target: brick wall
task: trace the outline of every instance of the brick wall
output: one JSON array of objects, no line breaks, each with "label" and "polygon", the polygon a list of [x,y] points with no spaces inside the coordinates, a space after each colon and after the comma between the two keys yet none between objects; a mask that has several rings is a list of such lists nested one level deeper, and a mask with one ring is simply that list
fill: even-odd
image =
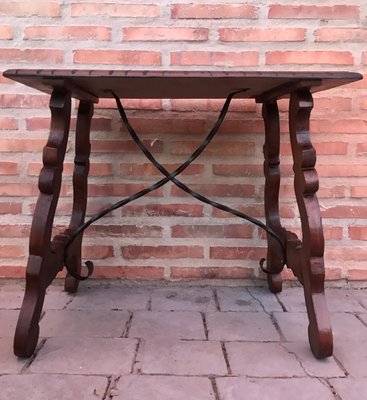
[{"label": "brick wall", "polygon": [[[346,70],[367,73],[367,4],[361,0],[350,0],[346,3],[330,1],[249,0],[245,3],[227,0],[194,2],[157,0],[113,1],[2,1],[0,5],[0,68],[57,68],[253,70]],[[86,232],[84,257],[95,259],[96,276],[112,278],[177,279],[212,277],[227,278],[263,277],[258,270],[258,261],[265,253],[264,234],[254,227],[190,198],[175,187],[168,185],[149,196],[105,218]],[[319,196],[325,228],[327,279],[367,279],[367,161],[367,79],[360,82],[316,95],[312,121],[313,141],[319,155],[317,164],[321,185]],[[37,195],[37,176],[40,168],[41,150],[47,138],[50,119],[47,96],[0,77],[0,277],[23,277],[28,245],[29,226]],[[263,218],[263,191],[262,162],[263,126],[260,107],[252,101],[234,101],[227,119],[215,140],[197,162],[183,174],[182,180],[204,194],[257,217]],[[113,102],[104,100],[97,105],[93,124],[89,214],[158,180],[160,176],[147,162],[122,128]],[[170,170],[185,159],[209,130],[217,117],[222,101],[132,100],[125,102],[131,122],[158,158]],[[293,194],[290,149],[287,131],[287,100],[279,102],[282,119],[282,200],[281,213],[284,225],[299,232],[299,220]],[[70,204],[73,144],[69,141],[63,186],[57,213],[55,230],[67,224]]]}]

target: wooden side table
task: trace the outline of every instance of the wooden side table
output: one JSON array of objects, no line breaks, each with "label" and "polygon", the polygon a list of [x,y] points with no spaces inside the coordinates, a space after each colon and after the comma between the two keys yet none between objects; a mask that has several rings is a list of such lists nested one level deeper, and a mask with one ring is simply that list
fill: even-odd
[{"label": "wooden side table", "polygon": [[[61,269],[67,264],[68,272],[65,283],[65,290],[71,292],[77,291],[81,262],[82,230],[77,231],[84,222],[87,202],[87,179],[89,168],[90,145],[89,136],[94,103],[100,98],[114,97],[124,98],[226,98],[230,95],[240,98],[252,98],[263,104],[263,115],[265,126],[264,164],[265,186],[265,209],[268,237],[267,266],[269,288],[274,293],[282,290],[281,273],[284,265],[290,268],[303,286],[309,321],[308,335],[312,352],[316,358],[331,356],[333,347],[332,332],[324,292],[324,240],[319,205],[316,194],[319,184],[315,168],[316,152],[311,143],[309,127],[310,115],[313,105],[312,93],[362,79],[361,74],[344,72],[261,72],[141,71],[53,70],[7,70],[3,76],[50,94],[51,124],[49,139],[43,151],[43,167],[40,173],[38,186],[40,191],[31,228],[25,292],[14,339],[14,351],[17,356],[28,357],[34,352],[39,336],[39,322],[46,290]],[[282,227],[279,215],[279,188],[280,184],[279,153],[280,132],[277,99],[290,97],[289,116],[290,134],[295,176],[294,185],[302,226],[302,242],[296,235]],[[72,97],[80,100],[75,137],[75,160],[73,178],[73,207],[69,228],[52,238],[53,221],[60,191],[64,158],[69,132]],[[170,181],[178,185],[182,183],[175,178],[178,174],[170,174],[150,155],[146,154],[165,177],[163,184]],[[215,206],[221,206],[217,203],[209,202]]]}]

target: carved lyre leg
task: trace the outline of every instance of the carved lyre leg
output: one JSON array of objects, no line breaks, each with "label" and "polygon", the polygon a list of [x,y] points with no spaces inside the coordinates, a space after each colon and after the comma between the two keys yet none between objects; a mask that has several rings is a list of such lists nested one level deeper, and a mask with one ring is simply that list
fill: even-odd
[{"label": "carved lyre leg", "polygon": [[56,208],[60,192],[64,157],[68,138],[71,108],[71,98],[70,93],[60,89],[54,89],[50,101],[50,107],[52,116],[50,133],[48,141],[43,151],[43,167],[40,173],[38,186],[40,191],[34,214],[30,235],[29,256],[26,273],[26,284],[25,293],[16,329],[14,341],[14,353],[21,357],[29,357],[33,352],[37,344],[39,333],[39,320],[42,309],[46,288],[62,268],[62,253],[58,249],[57,243],[51,243],[52,228]]},{"label": "carved lyre leg", "polygon": [[324,266],[324,240],[319,205],[316,194],[319,186],[318,176],[315,169],[316,153],[311,143],[309,128],[310,115],[313,105],[312,96],[308,88],[298,90],[291,94],[289,119],[292,150],[294,162],[294,186],[302,224],[302,243],[293,239],[295,235],[291,233],[287,249],[288,260],[303,284],[309,323],[308,331],[311,350],[316,358],[331,356],[333,347],[332,332],[326,302],[324,290],[325,271]]},{"label": "carved lyre leg", "polygon": [[[280,175],[279,161],[280,141],[280,128],[278,107],[276,101],[263,104],[262,113],[265,125],[265,142],[263,150],[265,159],[264,164],[265,186],[264,202],[265,206],[266,224],[276,233],[281,237],[282,235],[282,229],[279,214],[279,197]],[[267,270],[278,273],[267,274],[267,277],[270,290],[274,293],[280,292],[282,288],[281,272],[283,268],[283,255],[282,250],[279,244],[269,233],[267,237],[268,248],[267,253]]]},{"label": "carved lyre leg", "polygon": [[[90,142],[90,129],[93,112],[93,103],[86,101],[81,101],[79,105],[75,137],[75,154],[73,180],[73,207],[71,219],[68,231],[72,232],[84,222],[87,203],[87,181],[89,170],[89,159],[91,147]],[[80,274],[81,268],[81,257],[82,233],[73,241],[68,253],[69,261],[69,265],[76,273]],[[67,273],[65,281],[65,290],[68,292],[75,292],[78,287],[79,281]]]}]

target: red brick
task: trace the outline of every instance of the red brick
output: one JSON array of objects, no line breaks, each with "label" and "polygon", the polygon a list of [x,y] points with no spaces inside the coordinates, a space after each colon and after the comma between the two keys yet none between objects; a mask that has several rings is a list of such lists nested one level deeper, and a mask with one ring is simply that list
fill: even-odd
[{"label": "red brick", "polygon": [[18,266],[10,265],[12,266],[1,265],[0,268],[0,277],[3,278],[25,278],[25,266]]},{"label": "red brick", "polygon": [[342,205],[334,206],[321,209],[321,214],[323,218],[342,218],[340,219],[347,218],[367,218],[367,206],[362,206]]},{"label": "red brick", "polygon": [[[258,217],[263,218],[265,214],[264,213],[264,204],[256,205],[245,205],[231,204],[229,206],[243,213],[254,217]],[[288,205],[284,206],[280,206],[280,216],[283,218],[294,218],[295,214],[294,210]],[[213,207],[212,216],[216,218],[239,218],[229,213]]]},{"label": "red brick", "polygon": [[343,111],[351,111],[352,107],[352,101],[351,97],[315,97],[314,100],[314,106],[313,113],[317,113],[320,112],[320,114],[327,115],[332,112]]},{"label": "red brick", "polygon": [[30,152],[41,151],[46,143],[46,140],[42,139],[15,139],[5,138],[0,140],[0,152]]},{"label": "red brick", "polygon": [[325,258],[329,260],[337,261],[341,262],[346,261],[359,261],[367,259],[367,248],[363,247],[355,246],[339,246],[335,248],[328,246],[325,251]]},{"label": "red brick", "polygon": [[0,245],[0,258],[12,258],[10,259],[17,258],[23,258],[25,255],[25,251],[23,246],[19,245]]},{"label": "red brick", "polygon": [[24,31],[24,39],[40,40],[44,40],[48,39],[53,40],[103,40],[101,41],[111,40],[111,28],[103,26],[27,26]]},{"label": "red brick", "polygon": [[29,183],[0,183],[0,195],[3,196],[12,196],[17,197],[34,196],[38,195],[39,191],[37,185]]},{"label": "red brick", "polygon": [[158,259],[172,259],[189,258],[193,258],[198,259],[203,258],[203,248],[200,246],[196,246],[175,245],[171,246],[128,246],[122,247],[122,254],[125,259],[149,259],[153,258]]},{"label": "red brick", "polygon": [[263,176],[263,168],[261,164],[252,165],[232,164],[215,164],[212,166],[214,175],[223,176],[244,177]]},{"label": "red brick", "polygon": [[367,156],[367,143],[358,143],[357,145],[357,149],[356,151],[357,155],[363,156]]},{"label": "red brick", "polygon": [[367,133],[367,120],[354,118],[356,119],[328,120],[312,120],[310,128],[311,132],[318,133],[331,133],[329,132],[338,133],[363,133],[363,134]]},{"label": "red brick", "polygon": [[259,61],[259,54],[255,51],[233,52],[209,51],[178,51],[174,52],[171,52],[171,65],[191,66],[195,65],[200,66],[211,66],[234,67],[257,66]]},{"label": "red brick", "polygon": [[240,224],[233,225],[178,225],[172,226],[171,231],[171,236],[177,238],[192,238],[190,237],[199,238],[252,238],[253,234],[253,227],[248,225]]},{"label": "red brick", "polygon": [[[348,143],[342,142],[333,142],[329,141],[331,142],[317,142],[313,143],[314,147],[316,150],[318,156],[327,155],[346,155],[348,151]],[[318,166],[317,164],[317,168],[318,170]],[[291,154],[291,152],[288,153]]]},{"label": "red brick", "polygon": [[[190,118],[184,117],[173,118],[172,116],[163,116],[152,118],[148,118],[146,116],[138,117],[134,116],[129,119],[131,124],[137,132],[144,134],[186,134],[184,135],[193,134],[202,134],[208,130],[206,127],[206,120],[202,118],[198,119],[194,117]],[[125,126],[120,129],[125,133]]]},{"label": "red brick", "polygon": [[[238,184],[194,184],[190,185],[190,189],[200,193],[204,196],[213,197],[254,197],[254,185]],[[184,192],[178,187],[174,186],[171,190],[171,195],[176,197],[187,196],[189,195],[185,192]]]},{"label": "red brick", "polygon": [[35,1],[2,1],[0,4],[0,15],[6,16],[23,17],[61,17],[61,12],[59,3],[55,2]]},{"label": "red brick", "polygon": [[0,237],[14,238],[29,237],[30,229],[30,224],[24,225],[17,225],[3,224],[5,225],[0,225]]},{"label": "red brick", "polygon": [[367,110],[367,97],[362,97],[360,100],[360,108],[363,110]]},{"label": "red brick", "polygon": [[[104,163],[98,163],[92,162],[90,166],[89,176],[105,176],[112,175],[112,164]],[[41,169],[43,165],[42,163],[30,163],[27,168],[27,174],[31,176],[38,176]],[[72,176],[74,168],[74,163],[64,163],[63,176]]]},{"label": "red brick", "polygon": [[243,4],[196,4],[193,3],[189,4],[173,4],[171,10],[171,17],[175,19],[227,19],[232,18],[236,19],[251,18],[257,18],[257,7],[253,5]]},{"label": "red brick", "polygon": [[354,65],[354,58],[351,52],[347,51],[272,51],[266,53],[266,65],[287,64],[319,64],[342,65]]},{"label": "red brick", "polygon": [[74,50],[74,63],[81,64],[92,64],[133,65],[146,66],[161,65],[161,53],[157,51],[121,50]]},{"label": "red brick", "polygon": [[[176,111],[185,112],[208,111],[219,111],[223,108],[224,100],[222,99],[171,99],[171,110]],[[257,110],[257,106],[255,102],[251,99],[233,99],[230,105],[229,112],[233,111],[238,112],[254,112]]]},{"label": "red brick", "polygon": [[354,185],[350,187],[350,194],[352,198],[366,198],[367,192],[367,188],[365,185],[357,186],[359,185]]},{"label": "red brick", "polygon": [[246,259],[254,260],[258,260],[266,256],[266,248],[254,247],[210,247],[210,259],[237,260],[248,260]]},{"label": "red brick", "polygon": [[[162,99],[123,99],[122,102],[125,110],[133,109],[134,110],[162,110]],[[116,110],[116,101],[113,99],[99,99],[99,103],[95,105],[95,108],[111,109]]]},{"label": "red brick", "polygon": [[349,237],[354,240],[367,240],[367,228],[364,226],[349,226]]},{"label": "red brick", "polygon": [[[127,141],[121,140],[91,140],[92,147],[92,151],[95,152],[109,153],[110,152],[133,153],[141,153],[141,151],[138,147],[135,142],[131,140]],[[153,141],[155,142],[149,141],[142,141],[153,153],[161,153],[163,150],[163,141],[159,140]]]},{"label": "red brick", "polygon": [[224,42],[273,42],[304,41],[305,37],[306,29],[302,28],[220,28],[219,31],[219,39]]},{"label": "red brick", "polygon": [[146,237],[162,237],[163,229],[161,226],[151,225],[113,225],[97,225],[93,224],[86,230],[85,234],[88,236],[101,237],[101,236],[118,237],[131,237],[135,238]]},{"label": "red brick", "polygon": [[205,28],[176,27],[129,27],[127,28],[123,28],[123,40],[128,41],[143,41],[147,42],[152,41],[204,41],[208,40],[209,33],[209,29]]},{"label": "red brick", "polygon": [[63,50],[47,49],[24,49],[0,48],[1,57],[1,61],[4,63],[30,62],[33,63],[54,63],[61,64],[64,60],[64,54]]},{"label": "red brick", "polygon": [[362,63],[366,65],[367,63],[367,52],[362,52]]},{"label": "red brick", "polygon": [[158,5],[154,4],[126,4],[104,3],[83,3],[81,4],[75,3],[71,5],[71,16],[76,17],[101,16],[125,18],[151,18],[159,16],[159,9]]},{"label": "red brick", "polygon": [[324,226],[323,228],[325,241],[326,240],[341,240],[343,237],[343,228],[341,227],[336,227]]},{"label": "red brick", "polygon": [[82,252],[83,256],[84,257],[90,259],[103,259],[110,258],[114,256],[113,248],[112,246],[102,245],[95,245],[91,246],[83,246]]},{"label": "red brick", "polygon": [[365,269],[348,269],[347,274],[349,280],[360,281],[367,281],[367,270]]},{"label": "red brick", "polygon": [[170,267],[170,278],[173,279],[195,280],[200,279],[249,279],[254,278],[254,272],[252,268],[240,267]]},{"label": "red brick", "polygon": [[16,162],[14,162],[0,161],[0,175],[16,175],[18,172],[18,163]]},{"label": "red brick", "polygon": [[49,96],[43,95],[32,95],[10,94],[0,94],[0,108],[33,108],[31,109],[37,108],[41,108],[43,109],[47,107],[49,103]]},{"label": "red brick", "polygon": [[326,6],[318,5],[307,5],[305,4],[301,5],[273,4],[269,6],[268,18],[294,19],[324,19],[328,20],[333,19],[359,19],[360,11],[358,5],[324,5]]},{"label": "red brick", "polygon": [[[149,163],[144,164],[128,163],[120,164],[120,172],[122,176],[135,176],[139,177],[148,176],[160,176],[163,178],[164,176],[155,166]],[[201,175],[204,171],[204,165],[196,164],[192,164],[179,175]],[[179,164],[164,164],[164,167],[169,171],[173,171],[181,165]]]},{"label": "red brick", "polygon": [[[152,280],[164,280],[164,268],[155,266],[154,267],[146,266],[104,266],[96,265],[94,269],[93,276],[95,278],[101,279],[105,278],[110,279],[129,279]],[[1,275],[1,268],[0,273]]]},{"label": "red brick", "polygon": [[0,202],[0,215],[8,214],[17,215],[15,214],[20,214],[22,210],[22,205],[21,203],[11,202]]},{"label": "red brick", "polygon": [[341,28],[320,28],[315,31],[315,41],[318,42],[367,42],[367,29],[363,28]]},{"label": "red brick", "polygon": [[[9,25],[1,25],[0,28],[0,40],[10,40],[13,38],[13,34],[12,27]],[[1,8],[1,4],[0,6]]]},{"label": "red brick", "polygon": [[146,205],[133,205],[125,207],[122,212],[124,216],[137,216],[160,217],[203,217],[203,205],[199,204],[148,204]]},{"label": "red brick", "polygon": [[345,164],[338,164],[322,165],[318,164],[317,169],[319,176],[330,177],[363,177],[367,176],[367,165]]},{"label": "red brick", "polygon": [[[90,184],[88,188],[88,194],[95,197],[102,196],[106,197],[113,196],[117,196],[119,197],[124,196],[130,196],[135,193],[147,187],[146,185],[140,184],[128,183],[130,184],[119,184]],[[157,189],[150,193],[150,196],[158,197],[162,196],[162,189]]]},{"label": "red brick", "polygon": [[0,130],[17,130],[18,128],[18,124],[16,119],[11,117],[0,117]]},{"label": "red brick", "polygon": [[[223,142],[215,141],[208,146],[205,150],[205,154],[208,156],[223,156],[246,155],[254,154],[253,153],[255,147],[254,143],[248,142],[237,142],[227,141]],[[199,146],[201,142],[191,141],[176,141],[171,144],[171,154],[176,155],[189,155]]]}]

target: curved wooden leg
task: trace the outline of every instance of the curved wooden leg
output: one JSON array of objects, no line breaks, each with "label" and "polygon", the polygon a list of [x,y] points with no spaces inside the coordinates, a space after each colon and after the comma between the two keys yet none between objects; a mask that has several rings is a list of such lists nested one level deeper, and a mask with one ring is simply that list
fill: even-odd
[{"label": "curved wooden leg", "polygon": [[70,93],[56,88],[51,95],[50,106],[52,116],[50,133],[48,141],[43,151],[43,167],[40,173],[38,186],[40,191],[33,218],[30,236],[29,251],[29,258],[26,273],[26,285],[25,294],[17,324],[14,341],[14,352],[17,356],[24,357],[31,356],[37,344],[39,333],[39,320],[42,309],[46,288],[62,268],[62,253],[59,249],[58,241],[51,243],[52,226],[61,186],[63,163],[67,142],[70,122],[71,104]]},{"label": "curved wooden leg", "polygon": [[[90,129],[93,112],[93,103],[86,101],[80,101],[78,112],[75,136],[75,153],[73,179],[73,207],[71,219],[68,231],[72,232],[84,222],[87,203],[87,181],[89,170],[89,159],[91,147],[90,142]],[[81,256],[82,234],[71,244],[68,254],[69,258],[69,264],[79,275],[81,270]],[[76,292],[78,287],[79,281],[67,273],[64,287],[66,292]]]},{"label": "curved wooden leg", "polygon": [[[265,189],[264,200],[265,208],[266,224],[275,232],[282,236],[282,229],[279,214],[279,198],[280,176],[279,160],[280,142],[280,134],[279,113],[276,101],[263,104],[262,113],[265,125],[265,142],[263,150],[265,159],[264,163]],[[278,242],[274,238],[268,234],[267,239],[268,248],[267,253],[267,270],[279,273],[267,274],[268,283],[271,292],[276,293],[282,291],[282,283],[281,272],[283,268],[283,254]]]},{"label": "curved wooden leg", "polygon": [[[313,105],[312,95],[308,89],[301,89],[291,94],[289,123],[295,176],[295,191],[302,224],[302,243],[298,242],[298,249],[294,253],[299,255],[298,260],[301,264],[301,270],[297,275],[301,275],[309,321],[308,333],[311,350],[316,358],[322,358],[332,355],[333,347],[333,341],[330,320],[325,298],[324,287],[325,273],[323,256],[324,252],[324,239],[318,200],[316,195],[319,185],[318,176],[315,169],[316,153],[311,143],[309,128],[310,115]],[[297,257],[295,257],[294,262],[297,262]]]}]

